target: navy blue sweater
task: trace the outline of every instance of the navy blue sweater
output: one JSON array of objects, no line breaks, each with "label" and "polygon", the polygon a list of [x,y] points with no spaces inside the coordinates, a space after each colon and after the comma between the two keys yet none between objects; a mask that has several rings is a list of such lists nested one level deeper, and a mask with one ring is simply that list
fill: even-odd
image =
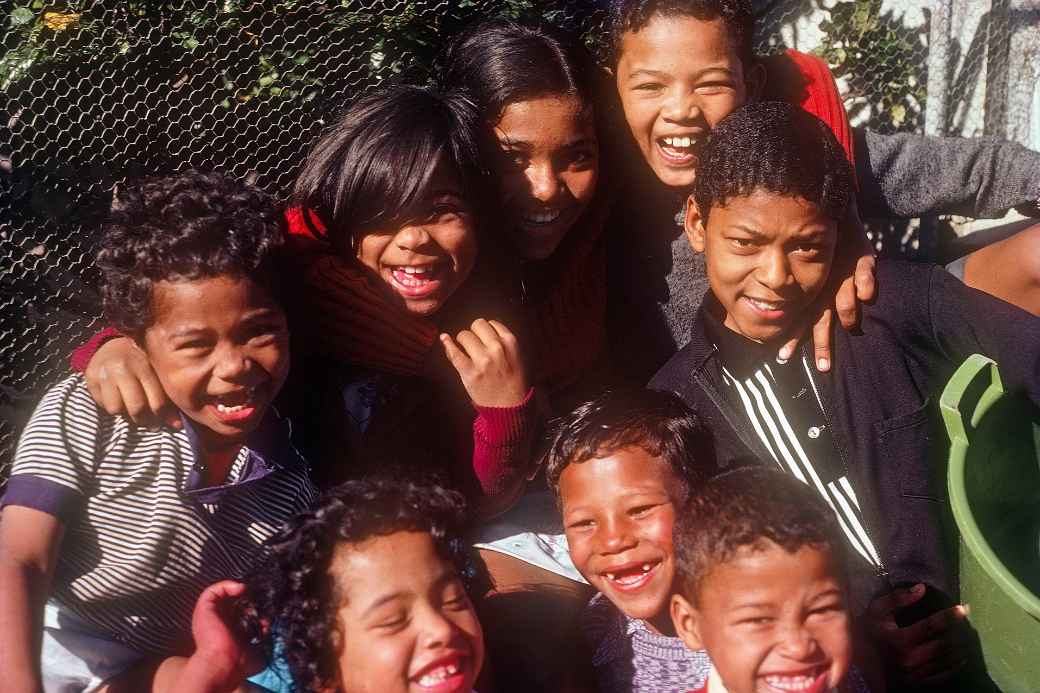
[{"label": "navy blue sweater", "polygon": [[[897,583],[922,581],[955,599],[957,595],[955,564],[944,544],[946,435],[939,426],[938,397],[952,373],[971,353],[982,353],[997,361],[1005,387],[1040,404],[1040,318],[966,286],[939,267],[884,260],[877,265],[878,299],[863,308],[862,334],[852,334],[838,328],[834,335],[832,371],[826,374],[813,373],[826,415],[851,481],[858,491],[868,529],[885,566],[874,575],[851,574],[853,604],[862,609],[873,595]],[[705,313],[715,301],[706,301],[693,321],[691,342],[668,361],[650,382],[650,388],[675,391],[702,415],[714,434],[719,464],[722,468],[754,460],[771,460],[742,412],[724,394],[720,360],[705,328]],[[803,344],[803,352],[812,364],[809,344]]]}]

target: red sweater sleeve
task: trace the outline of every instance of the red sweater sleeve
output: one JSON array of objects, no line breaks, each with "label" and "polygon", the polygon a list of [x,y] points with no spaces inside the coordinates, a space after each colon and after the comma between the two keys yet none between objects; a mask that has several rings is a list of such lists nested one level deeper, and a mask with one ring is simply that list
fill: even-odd
[{"label": "red sweater sleeve", "polygon": [[522,403],[512,407],[483,407],[474,405],[477,415],[473,423],[473,469],[486,496],[495,496],[504,491],[529,469],[533,452],[533,440],[538,420],[538,408],[535,389],[531,387]]},{"label": "red sweater sleeve", "polygon": [[75,349],[69,357],[69,365],[72,370],[80,373],[84,373],[90,361],[96,353],[108,340],[124,336],[119,331],[112,327],[106,327],[94,335],[86,342]]},{"label": "red sweater sleeve", "polygon": [[785,101],[796,104],[825,122],[832,130],[845,151],[851,164],[855,165],[853,137],[846,110],[831,72],[827,64],[817,56],[788,49],[784,55],[765,59],[768,74],[766,98]]}]

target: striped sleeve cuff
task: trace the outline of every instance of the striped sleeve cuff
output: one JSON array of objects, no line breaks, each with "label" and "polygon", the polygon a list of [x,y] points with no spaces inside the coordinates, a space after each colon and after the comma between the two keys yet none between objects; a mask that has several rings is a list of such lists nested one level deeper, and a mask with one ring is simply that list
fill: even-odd
[{"label": "striped sleeve cuff", "polygon": [[5,493],[0,500],[0,508],[9,505],[28,507],[54,516],[67,523],[79,512],[83,499],[79,492],[69,487],[51,480],[31,474],[17,474],[10,477]]}]

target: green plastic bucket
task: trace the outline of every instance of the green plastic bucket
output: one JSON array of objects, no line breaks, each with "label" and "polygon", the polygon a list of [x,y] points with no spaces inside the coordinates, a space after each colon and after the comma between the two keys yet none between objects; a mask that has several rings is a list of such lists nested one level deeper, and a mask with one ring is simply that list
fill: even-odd
[{"label": "green plastic bucket", "polygon": [[993,681],[1006,693],[1037,693],[1040,689],[1040,475],[1040,413],[1027,399],[1006,395],[995,362],[976,353],[964,362],[946,386],[939,403],[951,443],[948,472],[948,486],[953,515],[959,532],[961,601],[969,607],[969,618],[980,637],[987,670]]}]

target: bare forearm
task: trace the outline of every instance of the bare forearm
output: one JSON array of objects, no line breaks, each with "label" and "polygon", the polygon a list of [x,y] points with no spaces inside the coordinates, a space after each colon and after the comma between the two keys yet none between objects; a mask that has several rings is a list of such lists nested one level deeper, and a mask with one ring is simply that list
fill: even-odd
[{"label": "bare forearm", "polygon": [[42,691],[39,667],[40,638],[42,626],[42,614],[48,588],[46,577],[30,567],[18,564],[0,555],[0,681],[4,681],[5,690],[21,693]]}]

